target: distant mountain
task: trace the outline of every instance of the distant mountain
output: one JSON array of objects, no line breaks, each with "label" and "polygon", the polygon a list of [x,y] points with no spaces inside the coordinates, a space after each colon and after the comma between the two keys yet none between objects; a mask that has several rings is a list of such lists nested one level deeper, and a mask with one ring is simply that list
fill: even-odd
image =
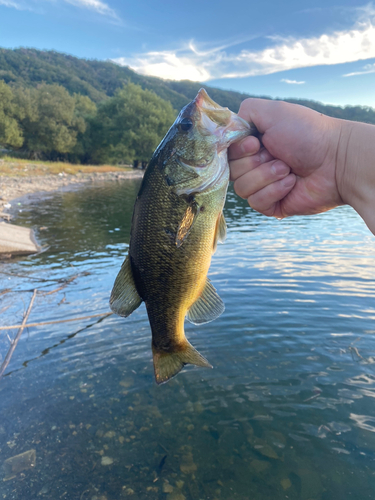
[{"label": "distant mountain", "polygon": [[[203,86],[214,100],[234,111],[238,111],[241,102],[248,97],[255,97],[248,94],[214,88],[207,85],[189,81],[170,81],[138,74],[128,67],[124,67],[108,61],[104,61],[80,59],[69,55],[53,51],[43,51],[25,48],[17,49],[0,49],[0,79],[13,86],[34,87],[43,82],[50,84],[58,84],[64,87],[71,93],[79,93],[87,96],[97,103],[104,100],[108,97],[113,96],[116,90],[128,82],[138,84],[144,89],[152,90],[160,97],[170,102],[175,109],[179,110],[186,104],[194,98],[199,88]],[[286,101],[304,105],[330,116],[359,121],[375,124],[375,109],[363,106],[347,106],[343,107],[326,105],[314,101],[297,99],[285,99]]]}]

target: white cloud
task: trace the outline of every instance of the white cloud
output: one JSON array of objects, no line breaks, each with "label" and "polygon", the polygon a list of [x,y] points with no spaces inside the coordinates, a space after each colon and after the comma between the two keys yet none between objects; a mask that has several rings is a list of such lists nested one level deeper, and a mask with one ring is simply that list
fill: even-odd
[{"label": "white cloud", "polygon": [[364,66],[362,71],[354,72],[342,75],[344,77],[348,77],[366,74],[375,73],[375,63],[373,64],[368,64]]},{"label": "white cloud", "polygon": [[298,85],[307,83],[304,81],[299,81],[287,79],[282,79],[279,81],[289,84],[296,84]]},{"label": "white cloud", "polygon": [[122,57],[114,60],[117,64],[131,66],[134,70],[144,74],[172,80],[181,80],[188,79],[194,81],[205,81],[210,79],[210,74],[204,67],[200,67],[190,56],[179,56],[175,53],[171,52],[150,52],[133,60]]},{"label": "white cloud", "polygon": [[208,51],[200,50],[191,42],[175,51],[156,51],[115,59],[117,63],[129,66],[141,73],[175,80],[188,79],[198,81],[206,81],[211,79],[244,77],[270,74],[293,69],[314,66],[339,64],[375,58],[375,11],[370,3],[364,8],[357,9],[357,19],[350,29],[323,34],[319,36],[306,38],[283,37],[271,37],[267,38],[269,46],[262,50],[242,50],[236,53],[232,50],[228,52],[228,46],[222,46]]},{"label": "white cloud", "polygon": [[12,1],[14,0],[0,0],[0,6],[6,6],[4,7],[14,8],[18,10],[32,10],[30,7],[18,2]]}]

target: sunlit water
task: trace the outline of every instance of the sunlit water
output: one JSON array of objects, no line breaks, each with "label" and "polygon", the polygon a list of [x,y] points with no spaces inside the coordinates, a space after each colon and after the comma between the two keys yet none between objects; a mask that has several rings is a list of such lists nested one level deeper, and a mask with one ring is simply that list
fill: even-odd
[{"label": "sunlit water", "polygon": [[[228,228],[227,242],[219,247],[210,268],[210,278],[227,306],[223,315],[213,323],[197,326],[186,324],[187,337],[214,366],[213,370],[189,367],[166,385],[155,386],[150,345],[150,329],[143,305],[127,319],[112,316],[26,329],[23,334],[0,385],[0,475],[0,499],[40,499],[116,500],[121,498],[182,500],[281,499],[323,500],[375,498],[375,240],[356,213],[345,206],[320,216],[294,218],[280,222],[255,213],[230,190],[225,211]],[[140,181],[130,181],[59,194],[15,208],[14,223],[35,228],[39,242],[46,248],[42,254],[1,264],[0,324],[19,324],[35,287],[39,290],[28,323],[62,320],[109,312],[108,300],[112,284],[127,251],[132,208]],[[36,465],[12,475],[2,461],[31,449],[36,449]],[[6,333],[0,330],[0,353],[3,359],[10,345]],[[63,283],[54,280],[77,277],[58,291]],[[12,339],[17,330],[7,331]]]}]

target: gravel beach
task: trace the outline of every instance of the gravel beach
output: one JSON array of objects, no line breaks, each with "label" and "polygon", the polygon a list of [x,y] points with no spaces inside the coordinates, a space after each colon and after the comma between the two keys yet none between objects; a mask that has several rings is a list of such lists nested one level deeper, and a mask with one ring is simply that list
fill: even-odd
[{"label": "gravel beach", "polygon": [[42,197],[46,192],[79,187],[80,184],[95,183],[109,181],[118,181],[131,178],[142,177],[145,171],[135,169],[130,171],[120,172],[78,173],[74,175],[64,173],[56,174],[28,176],[24,177],[0,176],[0,213],[8,209],[12,204],[12,200],[19,198],[26,195],[33,194],[33,198],[39,195]]}]

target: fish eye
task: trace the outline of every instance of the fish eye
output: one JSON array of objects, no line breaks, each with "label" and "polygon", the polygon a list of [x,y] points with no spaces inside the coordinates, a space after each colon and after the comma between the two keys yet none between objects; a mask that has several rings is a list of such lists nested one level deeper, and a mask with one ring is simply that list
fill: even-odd
[{"label": "fish eye", "polygon": [[191,129],[193,125],[193,122],[188,118],[184,118],[179,122],[179,126],[180,130],[185,131],[187,131]]}]

